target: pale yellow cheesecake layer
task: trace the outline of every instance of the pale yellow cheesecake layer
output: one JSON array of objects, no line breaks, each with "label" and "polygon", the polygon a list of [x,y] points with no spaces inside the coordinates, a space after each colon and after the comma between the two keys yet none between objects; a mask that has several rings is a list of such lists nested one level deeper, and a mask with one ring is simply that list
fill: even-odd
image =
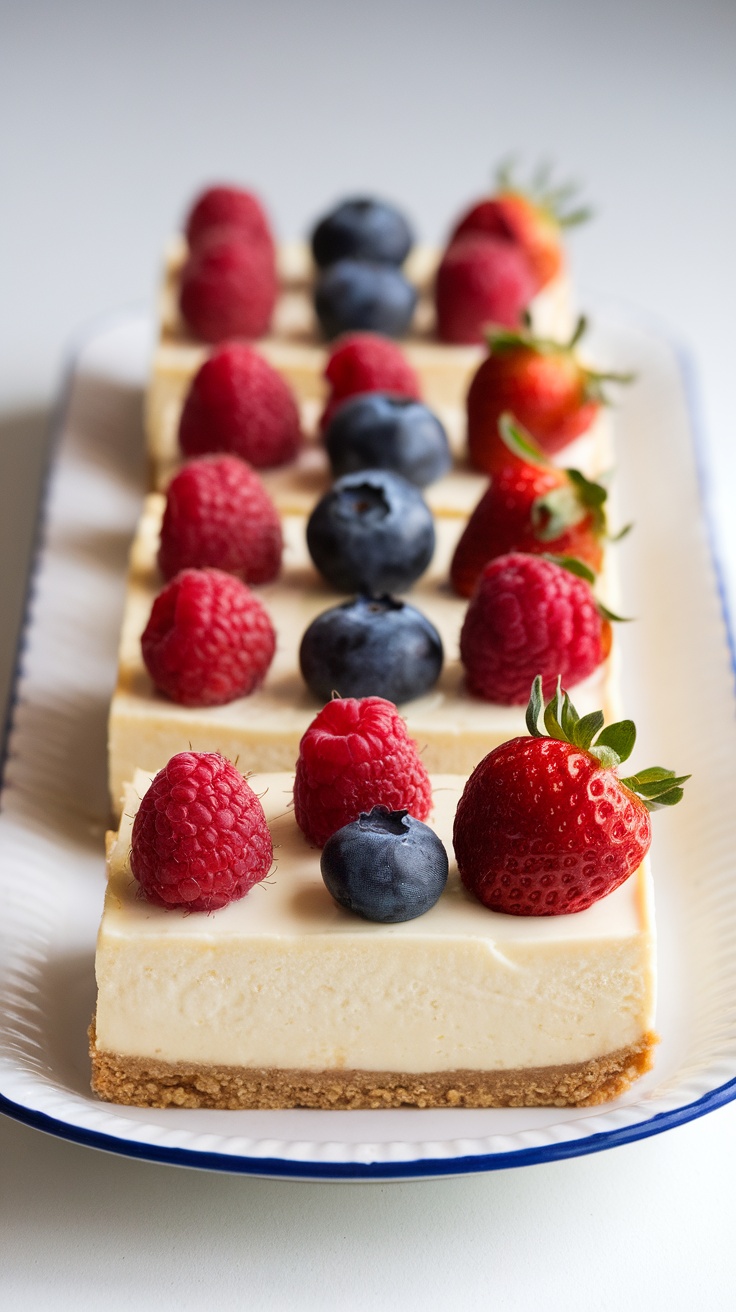
[{"label": "pale yellow cheesecake layer", "polygon": [[[282,513],[304,513],[327,483],[327,467],[322,447],[314,442],[316,427],[328,390],[323,375],[330,348],[320,339],[312,305],[311,286],[313,271],[308,248],[298,242],[279,249],[282,291],[277,306],[272,334],[256,343],[259,351],[291,382],[300,404],[304,431],[310,441],[298,463],[283,470],[265,472],[265,480]],[[434,248],[418,247],[408,259],[407,274],[421,288],[414,334],[399,343],[420,377],[424,401],[436,411],[447,430],[456,464],[452,474],[427,489],[427,498],[435,514],[468,514],[484,489],[485,479],[468,468],[465,461],[465,398],[470,381],[486,352],[482,346],[447,346],[434,340],[431,286],[439,254]],[[175,238],[168,249],[160,302],[161,336],[155,352],[146,402],[146,429],[153,486],[163,489],[179,461],[178,428],[182,406],[193,376],[212,349],[189,338],[178,309],[178,277],[187,249],[183,238]],[[568,279],[562,275],[532,302],[533,319],[538,333],[563,339],[571,333],[573,317]],[[605,418],[591,440],[570,448],[571,462],[593,476],[611,464]]]},{"label": "pale yellow cheesecake layer", "polygon": [[274,840],[275,867],[270,877],[240,901],[210,915],[158,908],[141,898],[129,867],[132,820],[151,777],[138,772],[127,791],[120,831],[109,847],[107,892],[97,946],[96,1052],[182,1065],[310,1071],[515,1071],[587,1062],[641,1043],[653,1028],[655,997],[655,939],[651,880],[646,865],[611,895],[578,915],[531,918],[490,913],[461,887],[453,857],[451,825],[465,779],[441,774],[433,779],[434,808],[430,821],[448,850],[450,874],[446,890],[430,912],[405,924],[383,925],[359,919],[335,905],[320,879],[319,852],[307,845],[293,818],[291,774],[256,775],[249,781],[261,798]]},{"label": "pale yellow cheesecake layer", "polygon": [[[219,751],[245,771],[293,770],[300,739],[321,706],[302,681],[298,661],[299,646],[306,627],[319,613],[345,599],[328,588],[312,566],[305,543],[305,518],[287,515],[283,522],[285,545],[282,574],[275,583],[255,589],[270,614],[277,634],[276,654],[262,687],[251,695],[219,707],[183,708],[156,691],[142,661],[140,642],[155,597],[163,584],[155,563],[164,499],[159,493],[149,495],[133,546],[120,647],[118,679],[109,720],[109,781],[112,804],[117,813],[123,784],[138,767],[156,772],[174,752],[186,749]],[[459,636],[468,602],[452,593],[447,580],[452,553],[463,526],[459,519],[437,520],[437,548],[431,566],[407,598],[435,624],[444,644],[445,664],[437,685],[430,693],[400,706],[411,735],[418,743],[428,770],[468,774],[486,753],[505,740],[525,732],[525,706],[499,706],[470,696],[465,690],[463,669],[459,657]],[[612,659],[571,692],[580,714],[601,708],[609,721],[619,714],[615,649]],[[618,601],[608,565],[604,598],[615,610]]]}]

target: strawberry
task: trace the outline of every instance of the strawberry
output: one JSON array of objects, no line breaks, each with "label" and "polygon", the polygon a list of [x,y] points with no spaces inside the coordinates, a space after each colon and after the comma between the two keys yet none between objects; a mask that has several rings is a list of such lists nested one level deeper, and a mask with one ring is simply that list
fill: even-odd
[{"label": "strawberry", "polygon": [[459,595],[469,597],[473,591],[484,565],[493,558],[512,552],[549,553],[581,560],[597,573],[601,568],[603,552],[602,541],[606,535],[605,502],[608,494],[603,486],[589,482],[577,469],[566,470],[551,464],[509,413],[503,413],[499,423],[501,436],[508,450],[507,462],[492,477],[488,488],[475,508],[456,547],[451,566],[450,577],[453,588]]},{"label": "strawberry", "polygon": [[586,321],[581,317],[571,339],[564,343],[534,337],[528,329],[517,331],[493,330],[488,334],[489,356],[480,366],[472,380],[467,399],[469,456],[473,467],[490,473],[508,461],[508,454],[499,436],[498,425],[501,414],[510,410],[547,455],[554,455],[590,428],[602,405],[608,403],[602,386],[605,381],[631,382],[632,375],[595,372],[580,362],[575,347],[586,329]]},{"label": "strawberry", "polygon": [[512,329],[521,325],[523,313],[534,295],[535,284],[525,253],[516,245],[492,236],[471,234],[453,243],[444,254],[437,273],[435,292],[438,337],[444,342],[459,344],[482,343],[485,330],[492,325],[502,325]]},{"label": "strawberry", "polygon": [[[460,874],[465,887],[491,910],[516,915],[556,915],[582,911],[623,883],[640,865],[651,844],[650,811],[679,803],[687,776],[676,777],[673,771],[657,767],[620,779],[617,768],[631,755],[637,732],[629,719],[603,728],[604,716],[599,710],[580,718],[560,684],[547,706],[543,706],[540,677],[535,678],[526,716],[530,737],[513,738],[487,755],[469,778],[457,808],[453,839]],[[543,709],[546,736],[537,726]]]},{"label": "strawberry", "polygon": [[571,185],[549,188],[549,170],[541,169],[527,192],[515,185],[509,165],[498,170],[496,193],[476,203],[459,220],[452,234],[451,243],[462,237],[477,233],[490,235],[517,245],[525,252],[534,276],[535,293],[552,280],[562,269],[564,262],[562,239],[563,230],[588,219],[591,213],[586,207],[570,210],[566,206],[577,188]]}]

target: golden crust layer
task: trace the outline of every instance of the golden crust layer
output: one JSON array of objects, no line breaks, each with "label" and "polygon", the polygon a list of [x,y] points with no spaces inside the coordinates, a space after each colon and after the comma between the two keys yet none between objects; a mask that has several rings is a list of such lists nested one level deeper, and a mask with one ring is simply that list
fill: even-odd
[{"label": "golden crust layer", "polygon": [[93,1021],[89,1031],[93,1091],[104,1100],[125,1105],[165,1108],[172,1106],[223,1110],[305,1108],[333,1109],[470,1107],[589,1106],[612,1100],[626,1091],[632,1082],[651,1068],[655,1034],[647,1033],[638,1043],[584,1063],[549,1067],[496,1071],[461,1070],[423,1074],[337,1070],[315,1071],[179,1065],[97,1051]]}]

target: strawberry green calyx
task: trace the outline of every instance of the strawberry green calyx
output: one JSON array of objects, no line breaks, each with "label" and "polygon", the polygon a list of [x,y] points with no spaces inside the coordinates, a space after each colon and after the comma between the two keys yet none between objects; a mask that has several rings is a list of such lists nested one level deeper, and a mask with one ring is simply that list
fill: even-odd
[{"label": "strawberry green calyx", "polygon": [[509,194],[522,196],[561,228],[567,228],[588,221],[594,213],[589,206],[570,206],[580,189],[576,182],[553,184],[553,167],[549,161],[542,161],[527,184],[521,184],[515,174],[515,161],[513,157],[503,161],[496,171],[495,188],[499,195]]},{"label": "strawberry green calyx", "polygon": [[[602,538],[609,538],[605,507],[608,494],[605,486],[588,480],[579,470],[565,468],[566,483],[536,498],[532,506],[531,517],[535,535],[540,542],[553,542],[564,532],[590,517],[594,536]],[[500,436],[508,450],[519,459],[542,468],[556,468],[522,425],[507,411],[500,416],[498,427]]]},{"label": "strawberry green calyx", "polygon": [[[561,556],[550,553],[542,553],[543,558],[572,574],[588,582],[592,586],[596,584],[597,576],[587,563],[575,557],[569,556]],[[615,613],[596,598],[596,607],[602,618],[614,623],[630,623],[632,617],[624,617]]]},{"label": "strawberry green calyx", "polygon": [[[623,720],[604,727],[603,711],[596,711],[580,717],[558,678],[556,691],[545,705],[542,692],[542,678],[539,674],[534,680],[526,713],[526,727],[533,737],[548,737],[576,746],[596,758],[604,769],[616,769],[631,756],[636,740],[636,729],[633,720]],[[619,778],[619,782],[637,797],[649,811],[677,804],[683,796],[683,786],[691,775],[676,776],[674,771],[659,767],[653,767],[633,775]],[[546,734],[538,728],[541,714]]]}]

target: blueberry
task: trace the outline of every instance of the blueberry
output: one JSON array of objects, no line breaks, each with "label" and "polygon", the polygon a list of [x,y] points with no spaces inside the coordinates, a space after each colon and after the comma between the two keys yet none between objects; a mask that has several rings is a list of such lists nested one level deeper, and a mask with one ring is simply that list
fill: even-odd
[{"label": "blueberry", "polygon": [[413,234],[407,221],[400,211],[390,204],[372,198],[353,198],[342,202],[318,223],[312,234],[312,249],[315,261],[319,267],[326,267],[346,257],[397,266],[403,263],[413,243]]},{"label": "blueberry", "polygon": [[438,678],[443,664],[443,649],[439,634],[427,618],[412,606],[387,596],[375,599],[361,596],[324,612],[314,619],[303,635],[299,656],[302,675],[309,689],[324,704],[336,690],[342,697],[380,696],[397,704],[418,697],[431,690]]},{"label": "blueberry", "polygon": [[330,585],[340,592],[388,593],[405,591],[426,569],[434,552],[435,534],[433,517],[418,489],[396,474],[382,470],[366,470],[340,478],[318,503],[308,521],[306,533],[308,549],[317,568]]},{"label": "blueberry", "polygon": [[347,258],[338,261],[326,269],[318,279],[315,289],[315,309],[325,337],[332,338],[346,331],[367,330],[393,337],[404,336],[408,331],[417,300],[417,292],[398,269],[392,266],[363,262]]},{"label": "blueberry", "polygon": [[432,829],[403,810],[391,811],[386,806],[375,806],[368,814],[362,813],[358,819],[335,832],[328,840],[322,852],[321,871],[326,888],[340,906],[366,919],[383,923],[397,923],[413,919],[429,910],[438,900],[446,884],[448,873],[448,858],[444,845]]},{"label": "blueberry", "polygon": [[367,468],[384,468],[399,474],[421,488],[442,476],[451,468],[452,460],[446,432],[438,418],[422,403],[411,398],[380,392],[367,392],[348,398],[338,407],[328,427],[325,442],[335,477]]}]

